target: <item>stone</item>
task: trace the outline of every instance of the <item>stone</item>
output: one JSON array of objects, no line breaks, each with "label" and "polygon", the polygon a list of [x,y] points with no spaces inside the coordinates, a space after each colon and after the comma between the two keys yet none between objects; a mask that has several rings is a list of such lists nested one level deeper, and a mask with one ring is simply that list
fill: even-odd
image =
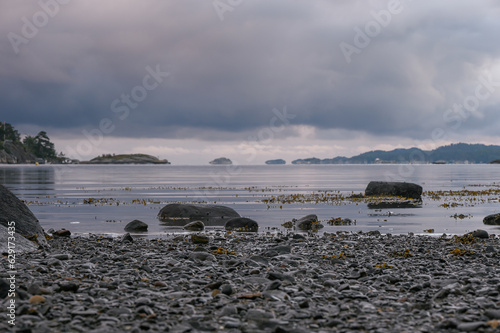
[{"label": "stone", "polygon": [[148,230],[148,225],[145,223],[139,220],[134,220],[130,222],[125,226],[124,231],[129,232],[147,232]]},{"label": "stone", "polygon": [[184,226],[186,223],[196,221],[202,221],[205,225],[212,226],[222,226],[229,220],[236,217],[241,217],[234,209],[225,206],[217,205],[200,205],[188,204],[172,203],[174,204],[169,204],[163,207],[158,214],[158,219],[163,222],[167,223],[169,225],[174,225]]},{"label": "stone", "polygon": [[309,215],[305,216],[295,221],[295,223],[296,227],[300,230],[304,230],[304,231],[316,229],[313,227],[318,224],[318,220],[317,215],[313,214]]},{"label": "stone", "polygon": [[65,291],[72,292],[76,293],[78,291],[79,287],[79,285],[73,282],[61,282],[59,285],[61,291]]},{"label": "stone", "polygon": [[485,323],[483,322],[463,322],[465,323],[460,323],[457,327],[458,330],[461,331],[468,332],[472,332],[476,331],[480,328],[485,326]]},{"label": "stone", "polygon": [[184,226],[184,229],[190,231],[203,231],[205,227],[205,224],[201,221],[194,221],[189,223]]},{"label": "stone", "polygon": [[192,234],[194,235],[191,235],[191,242],[194,244],[208,244],[209,242],[209,237],[205,235],[196,234]]},{"label": "stone", "polygon": [[37,241],[42,244],[46,244],[45,233],[38,220],[25,203],[18,199],[12,192],[2,185],[0,185],[0,225],[7,227],[14,227],[16,232],[24,236],[36,237]]},{"label": "stone", "polygon": [[0,299],[3,299],[8,296],[10,285],[6,280],[2,279],[0,279]]},{"label": "stone", "polygon": [[239,217],[238,218],[234,218],[226,222],[225,226],[224,226],[226,230],[230,231],[247,232],[257,232],[259,227],[258,223],[252,219]]},{"label": "stone", "polygon": [[70,231],[65,229],[61,229],[61,230],[56,231],[51,234],[55,237],[69,237],[71,236],[71,232]]},{"label": "stone", "polygon": [[31,304],[35,304],[44,303],[46,301],[44,296],[39,295],[34,295],[29,299],[29,303]]},{"label": "stone", "polygon": [[[29,252],[33,252],[37,250],[38,246],[33,242],[27,239],[18,233],[13,233],[6,227],[0,224],[0,253],[8,253],[10,248],[11,251],[14,250],[16,254],[20,253]],[[12,236],[15,239],[12,242]],[[10,246],[8,245],[10,240]]]},{"label": "stone", "polygon": [[492,214],[487,216],[483,219],[483,223],[486,225],[500,225],[500,213],[496,213],[498,214]]},{"label": "stone", "polygon": [[388,196],[401,197],[420,200],[423,190],[422,186],[413,183],[399,182],[372,181],[371,181],[367,186],[365,190],[365,196]]},{"label": "stone", "polygon": [[215,256],[209,253],[205,252],[192,252],[189,256],[190,259],[194,259],[202,261],[215,261]]},{"label": "stone", "polygon": [[131,233],[127,233],[125,234],[121,237],[120,242],[123,243],[128,242],[133,243],[134,241],[131,235],[129,234]]},{"label": "stone", "polygon": [[468,233],[470,234],[474,237],[484,239],[488,239],[489,237],[489,236],[488,232],[484,230],[479,229],[475,231]]}]

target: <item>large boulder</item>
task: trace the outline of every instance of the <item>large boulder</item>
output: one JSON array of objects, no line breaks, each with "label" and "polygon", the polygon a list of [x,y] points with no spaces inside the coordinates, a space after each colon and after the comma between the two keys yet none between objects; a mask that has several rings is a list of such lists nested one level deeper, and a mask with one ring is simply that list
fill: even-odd
[{"label": "large boulder", "polygon": [[37,250],[38,246],[18,233],[12,232],[6,227],[0,224],[0,254],[5,253],[9,253],[9,249],[14,250],[16,254],[27,252],[32,252]]},{"label": "large boulder", "polygon": [[487,216],[483,219],[483,223],[486,225],[500,225],[500,213],[496,213],[498,214],[492,214]]},{"label": "large boulder", "polygon": [[420,185],[412,183],[400,182],[391,182],[375,181],[371,181],[367,186],[365,190],[365,196],[388,196],[401,197],[419,200],[421,200],[421,197],[423,189]]},{"label": "large boulder", "polygon": [[229,231],[246,232],[257,232],[259,226],[257,222],[251,219],[247,218],[238,217],[230,220],[225,224],[225,229]]},{"label": "large boulder", "polygon": [[207,226],[222,226],[229,220],[236,217],[241,217],[234,209],[225,206],[217,205],[200,205],[175,203],[173,204],[169,204],[161,209],[158,215],[159,220],[169,225],[178,226],[183,226],[190,222],[197,221],[202,221]]},{"label": "large boulder", "polygon": [[13,194],[12,192],[2,185],[0,185],[0,224],[6,227],[9,227],[11,222],[15,222],[15,231],[23,236],[36,238],[39,243],[45,243],[45,233],[38,220],[26,205]]}]

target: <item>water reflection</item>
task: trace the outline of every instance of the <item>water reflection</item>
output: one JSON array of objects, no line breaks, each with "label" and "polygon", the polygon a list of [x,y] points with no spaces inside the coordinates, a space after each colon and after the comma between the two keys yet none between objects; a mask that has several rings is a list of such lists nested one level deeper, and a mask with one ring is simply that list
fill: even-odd
[{"label": "water reflection", "polygon": [[[35,186],[38,190],[41,185],[54,185],[55,181],[55,177],[54,168],[49,166],[2,166],[0,169],[0,183],[4,185],[37,185]],[[44,189],[54,189],[54,186],[43,186]]]}]

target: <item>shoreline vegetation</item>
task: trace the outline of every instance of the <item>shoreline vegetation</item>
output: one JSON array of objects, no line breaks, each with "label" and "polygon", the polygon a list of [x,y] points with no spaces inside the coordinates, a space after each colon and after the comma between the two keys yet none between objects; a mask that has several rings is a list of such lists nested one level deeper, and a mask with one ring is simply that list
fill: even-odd
[{"label": "shoreline vegetation", "polygon": [[[457,143],[430,150],[422,150],[418,148],[398,149],[387,151],[378,150],[366,152],[352,157],[339,156],[332,158],[321,159],[315,157],[292,160],[291,164],[305,165],[312,164],[443,164],[500,164],[500,146],[492,145]],[[168,160],[145,154],[104,154],[87,161],[82,161],[66,157],[63,152],[57,153],[54,145],[45,131],[41,131],[36,136],[26,135],[21,141],[21,135],[10,123],[0,123],[0,164],[135,164],[172,164]],[[234,163],[229,158],[221,157],[208,162],[212,165],[231,165]],[[287,163],[282,159],[265,160],[265,165],[282,165]]]}]

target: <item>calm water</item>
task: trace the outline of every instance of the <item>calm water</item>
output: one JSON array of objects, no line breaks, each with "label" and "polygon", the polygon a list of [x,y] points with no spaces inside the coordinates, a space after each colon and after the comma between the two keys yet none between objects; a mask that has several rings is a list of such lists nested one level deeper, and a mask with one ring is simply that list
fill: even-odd
[{"label": "calm water", "polygon": [[[149,224],[149,234],[155,236],[173,232],[183,232],[180,228],[161,225],[156,218],[158,211],[166,204],[173,202],[198,202],[215,203],[230,206],[242,215],[258,221],[263,231],[268,227],[280,227],[286,221],[314,213],[323,221],[338,217],[356,219],[356,225],[346,226],[332,226],[325,224],[323,231],[351,230],[356,231],[378,230],[383,233],[423,233],[424,229],[434,229],[435,234],[448,233],[457,234],[481,228],[499,234],[498,227],[486,226],[482,223],[483,217],[489,214],[500,212],[499,196],[500,176],[498,165],[335,165],[233,166],[180,166],[164,165],[90,166],[86,165],[64,166],[16,166],[0,166],[0,181],[26,202],[40,221],[43,228],[68,229],[75,233],[123,233],[124,226],[132,220],[139,219]],[[492,189],[491,193],[478,196],[442,196],[438,201],[425,195],[423,208],[395,209],[378,211],[370,210],[363,202],[357,205],[348,201],[321,203],[297,203],[268,205],[261,201],[279,195],[310,195],[324,191],[340,191],[331,193],[348,195],[363,192],[370,180],[390,180],[414,182],[423,186],[425,191],[450,190],[460,191],[465,189],[475,191]],[[454,218],[455,214],[463,214],[465,218]],[[445,202],[455,207],[441,207]],[[92,204],[85,204],[89,199],[93,199]]]}]

